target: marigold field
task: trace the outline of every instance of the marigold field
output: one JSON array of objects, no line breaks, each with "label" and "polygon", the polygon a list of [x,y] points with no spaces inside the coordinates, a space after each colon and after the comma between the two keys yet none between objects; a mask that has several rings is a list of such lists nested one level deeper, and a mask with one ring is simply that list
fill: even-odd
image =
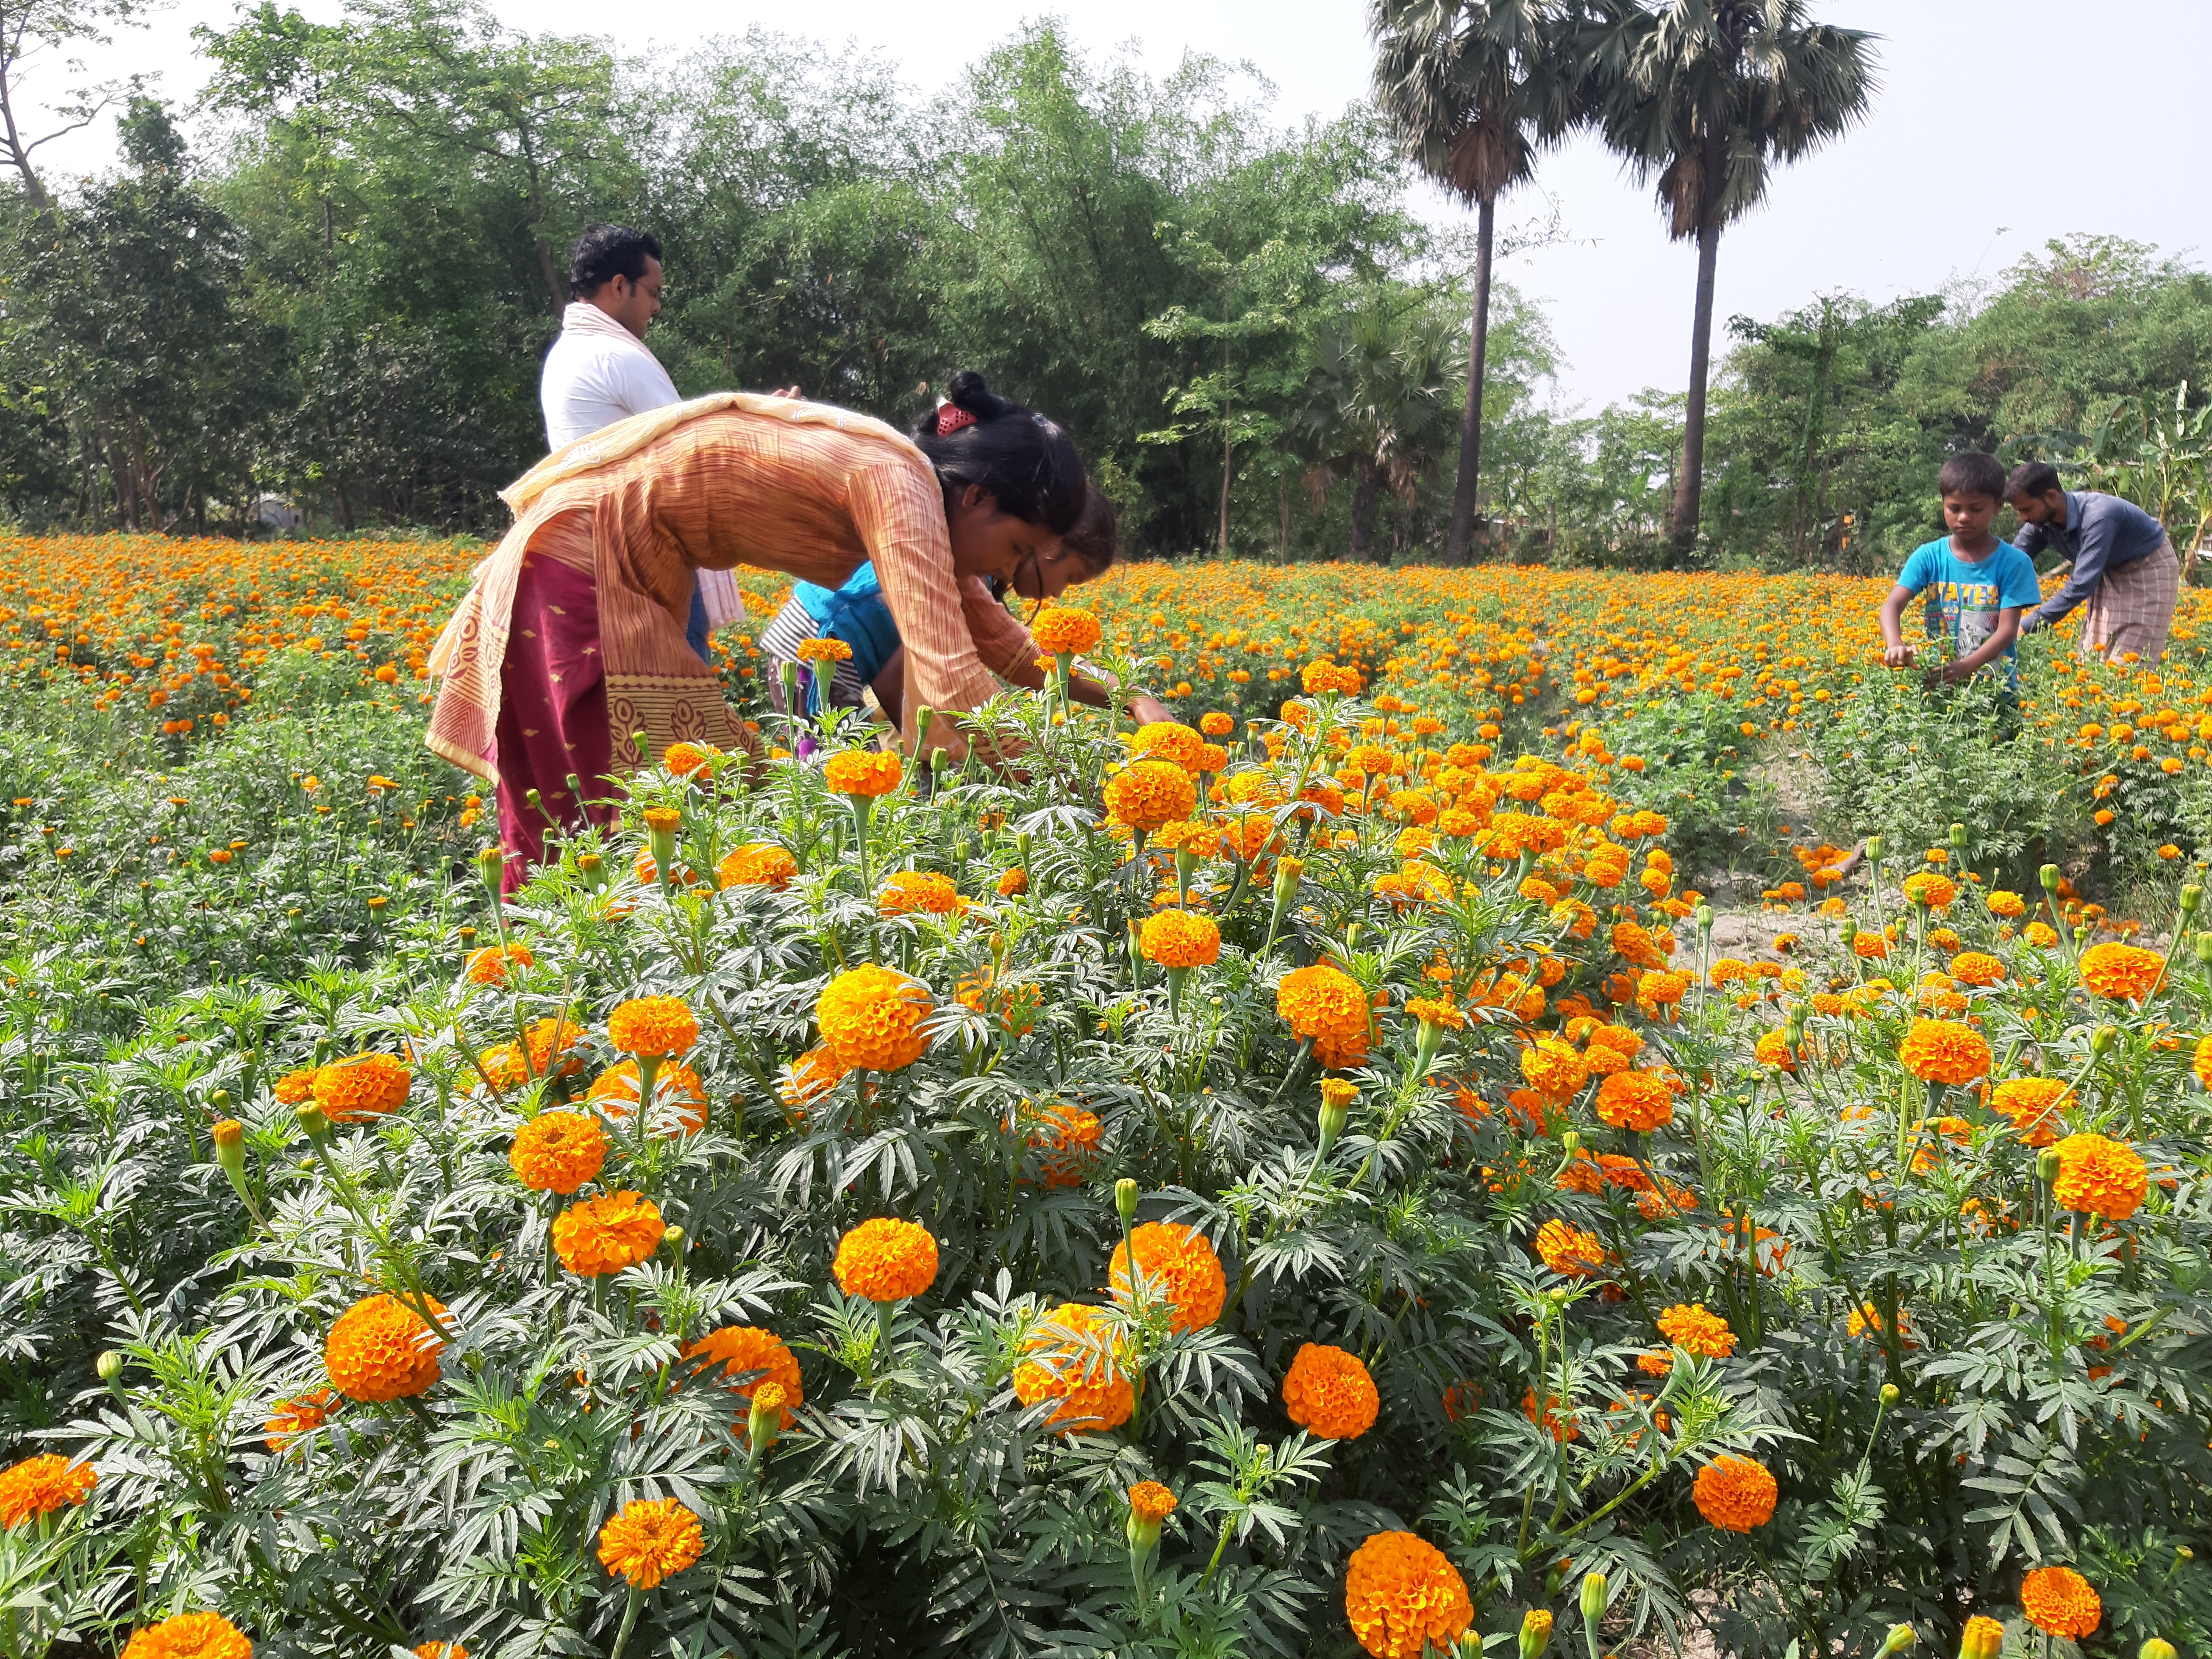
[{"label": "marigold field", "polygon": [[[2061,638],[2029,642],[2021,711],[1880,667],[1871,582],[1536,570],[1138,566],[1072,595],[1041,631],[1165,691],[1179,722],[1137,730],[1048,693],[988,711],[1027,745],[1019,776],[866,761],[848,724],[823,766],[672,750],[632,783],[620,827],[558,842],[558,860],[502,908],[483,879],[488,803],[419,746],[424,657],[477,546],[0,539],[0,974],[1,1254],[0,1654],[173,1656],[1305,1655],[1720,1651],[1754,1656],[2203,1652],[2212,1641],[2212,1575],[2197,1558],[2210,1507],[2212,943],[2197,884],[2212,842],[2212,682],[2192,592],[2165,662],[2088,670]],[[742,628],[718,641],[731,693],[760,716],[758,661]],[[748,576],[757,627],[782,585]]]}]

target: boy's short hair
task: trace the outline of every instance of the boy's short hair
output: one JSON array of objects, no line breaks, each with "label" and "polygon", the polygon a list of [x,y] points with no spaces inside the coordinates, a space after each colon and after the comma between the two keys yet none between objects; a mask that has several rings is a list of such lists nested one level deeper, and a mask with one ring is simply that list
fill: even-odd
[{"label": "boy's short hair", "polygon": [[1996,503],[2005,499],[2006,476],[2002,468],[1991,455],[1980,453],[1967,453],[1951,457],[1940,469],[1937,483],[1940,496],[1982,495]]},{"label": "boy's short hair", "polygon": [[2006,480],[2005,492],[2008,499],[2023,496],[2039,498],[2051,491],[2063,489],[2062,483],[2054,467],[2047,462],[2035,461],[2022,464],[2013,470]]}]

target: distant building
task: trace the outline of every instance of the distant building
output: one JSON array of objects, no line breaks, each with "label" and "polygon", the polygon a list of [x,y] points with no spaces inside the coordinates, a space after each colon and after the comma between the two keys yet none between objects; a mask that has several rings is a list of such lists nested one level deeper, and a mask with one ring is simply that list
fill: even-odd
[{"label": "distant building", "polygon": [[304,527],[304,515],[290,501],[273,494],[264,494],[256,499],[252,508],[254,523],[276,530],[293,530]]}]

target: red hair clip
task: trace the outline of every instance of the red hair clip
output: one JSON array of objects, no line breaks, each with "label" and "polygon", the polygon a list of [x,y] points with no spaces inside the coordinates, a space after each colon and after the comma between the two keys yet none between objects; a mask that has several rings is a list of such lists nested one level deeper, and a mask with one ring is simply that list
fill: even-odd
[{"label": "red hair clip", "polygon": [[967,410],[948,402],[939,405],[937,413],[936,435],[945,438],[964,428],[976,423],[977,416]]}]

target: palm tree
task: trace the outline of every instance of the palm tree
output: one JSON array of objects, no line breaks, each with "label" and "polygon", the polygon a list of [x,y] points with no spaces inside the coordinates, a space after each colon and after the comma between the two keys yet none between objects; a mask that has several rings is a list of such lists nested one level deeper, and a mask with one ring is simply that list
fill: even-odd
[{"label": "palm tree", "polygon": [[1318,503],[1332,477],[1349,477],[1352,488],[1348,556],[1358,562],[1378,557],[1372,543],[1375,513],[1385,491],[1410,504],[1445,453],[1449,441],[1449,389],[1458,369],[1457,330],[1416,294],[1375,289],[1320,325],[1294,432],[1300,447],[1315,461],[1307,479]]},{"label": "palm tree", "polygon": [[1397,129],[1404,152],[1423,172],[1478,207],[1477,273],[1457,475],[1444,552],[1446,563],[1464,562],[1479,499],[1480,434],[1496,206],[1499,195],[1531,175],[1538,144],[1556,138],[1569,123],[1572,77],[1565,73],[1559,33],[1565,13],[1562,0],[1370,0],[1370,27],[1378,50],[1372,79],[1378,104]]},{"label": "palm tree", "polygon": [[1715,271],[1720,231],[1763,200],[1773,162],[1795,162],[1866,114],[1875,82],[1870,33],[1810,21],[1800,0],[1593,0],[1591,17],[1576,32],[1586,106],[1608,147],[1623,156],[1640,183],[1653,181],[1673,240],[1696,239],[1698,265],[1682,457],[1672,517],[1670,562],[1679,563],[1694,546],[1698,527]]}]

